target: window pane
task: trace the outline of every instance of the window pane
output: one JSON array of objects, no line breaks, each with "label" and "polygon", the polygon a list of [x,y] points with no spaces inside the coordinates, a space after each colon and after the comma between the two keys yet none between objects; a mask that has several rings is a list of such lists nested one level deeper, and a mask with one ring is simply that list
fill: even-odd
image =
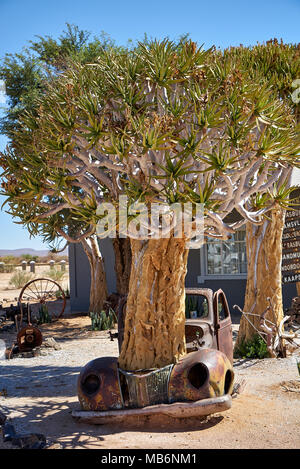
[{"label": "window pane", "polygon": [[244,229],[234,233],[229,241],[217,241],[213,238],[208,238],[206,247],[207,249],[207,274],[214,275],[236,275],[247,272],[246,245],[246,233]]},{"label": "window pane", "polygon": [[226,274],[235,274],[239,273],[238,268],[238,248],[237,243],[231,242],[227,242],[227,241],[223,243],[223,259],[222,257],[223,273]]},{"label": "window pane", "polygon": [[245,243],[239,243],[239,257],[240,269],[240,273],[247,273],[247,264],[246,251],[246,247]]},{"label": "window pane", "polygon": [[211,243],[207,244],[207,248],[208,274],[221,274],[222,272],[221,256],[222,248],[222,243],[217,242],[219,243],[213,242],[215,243]]},{"label": "window pane", "polygon": [[185,307],[186,317],[189,318],[194,318],[199,317],[203,318],[208,317],[209,313],[208,299],[205,296],[201,295],[192,295],[188,294],[186,297],[186,302]]}]

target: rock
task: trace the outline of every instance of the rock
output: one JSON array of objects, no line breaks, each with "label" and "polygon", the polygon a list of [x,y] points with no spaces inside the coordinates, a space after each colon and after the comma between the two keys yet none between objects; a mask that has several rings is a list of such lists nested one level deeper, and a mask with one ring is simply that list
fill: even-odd
[{"label": "rock", "polygon": [[56,342],[54,338],[50,337],[45,339],[44,340],[40,348],[52,348],[56,350],[60,350],[61,348],[61,346]]},{"label": "rock", "polygon": [[7,389],[6,388],[2,388],[0,391],[0,396],[7,397],[8,393],[7,394]]},{"label": "rock", "polygon": [[44,448],[45,449],[55,449],[53,450],[59,449],[63,449],[63,446],[58,442],[48,442]]},{"label": "rock", "polygon": [[14,426],[10,423],[9,422],[5,422],[2,428],[3,440],[4,442],[11,441],[12,441],[16,434]]},{"label": "rock", "polygon": [[19,434],[14,436],[11,441],[13,445],[18,446],[22,449],[43,449],[46,445],[46,439],[44,435],[36,433],[31,433],[33,434]]},{"label": "rock", "polygon": [[0,426],[4,425],[5,422],[7,418],[5,414],[4,413],[0,411]]},{"label": "rock", "polygon": [[22,449],[42,449],[47,445],[46,439],[44,435],[39,433],[17,434],[14,425],[10,422],[6,421],[6,416],[0,411],[0,423],[2,427],[3,442],[11,442],[12,445],[17,446]]}]

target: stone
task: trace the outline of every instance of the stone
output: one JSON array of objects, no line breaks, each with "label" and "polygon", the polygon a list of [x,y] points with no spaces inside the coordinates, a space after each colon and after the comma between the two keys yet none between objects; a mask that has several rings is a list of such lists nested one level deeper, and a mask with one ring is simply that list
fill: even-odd
[{"label": "stone", "polygon": [[18,446],[22,449],[43,449],[46,444],[46,439],[44,435],[36,433],[31,433],[33,434],[18,434],[13,437],[11,441],[13,445]]},{"label": "stone", "polygon": [[4,442],[11,441],[12,441],[16,434],[14,426],[10,423],[9,422],[5,422],[2,428],[3,440]]},{"label": "stone", "polygon": [[54,338],[50,337],[44,339],[42,344],[41,347],[46,348],[52,348],[56,350],[60,350],[61,348],[61,346],[56,342]]},{"label": "stone", "polygon": [[7,418],[5,414],[1,411],[0,412],[0,426],[4,425],[5,422]]}]

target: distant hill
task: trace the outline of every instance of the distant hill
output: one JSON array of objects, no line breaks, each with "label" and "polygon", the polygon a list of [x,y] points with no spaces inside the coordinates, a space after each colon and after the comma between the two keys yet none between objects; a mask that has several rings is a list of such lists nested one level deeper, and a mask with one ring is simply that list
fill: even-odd
[{"label": "distant hill", "polygon": [[[9,256],[9,255],[13,256],[18,257],[24,254],[29,254],[33,256],[43,257],[48,255],[51,252],[48,250],[37,250],[29,248],[21,248],[17,249],[13,249],[15,250],[9,249],[0,249],[0,257],[5,256]],[[62,256],[68,255],[68,250],[66,249],[60,253],[56,254]]]}]

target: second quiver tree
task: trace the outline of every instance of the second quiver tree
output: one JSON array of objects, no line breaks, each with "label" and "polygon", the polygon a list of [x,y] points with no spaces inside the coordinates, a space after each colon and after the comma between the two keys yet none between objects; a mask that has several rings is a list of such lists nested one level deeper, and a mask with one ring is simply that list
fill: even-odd
[{"label": "second quiver tree", "polygon": [[[263,206],[265,198],[273,198],[273,202],[261,223],[257,224],[246,221],[246,237],[248,272],[245,299],[243,310],[250,314],[247,319],[243,314],[241,320],[236,345],[237,350],[243,341],[250,341],[260,330],[260,315],[270,306],[265,317],[279,327],[283,319],[282,276],[281,268],[282,260],[282,239],[286,209],[296,206],[294,187],[291,187],[288,177],[286,184],[279,187],[277,181],[264,193],[262,189],[259,194],[254,197],[253,204],[258,210]],[[281,41],[274,39],[252,47],[243,47],[231,48],[222,53],[222,60],[226,62],[229,56],[239,70],[247,70],[250,79],[262,86],[268,84],[274,95],[281,101],[287,103],[294,117],[295,125],[299,124],[299,112],[300,108],[297,88],[300,74],[300,63],[299,58],[300,44],[286,44]]]}]

